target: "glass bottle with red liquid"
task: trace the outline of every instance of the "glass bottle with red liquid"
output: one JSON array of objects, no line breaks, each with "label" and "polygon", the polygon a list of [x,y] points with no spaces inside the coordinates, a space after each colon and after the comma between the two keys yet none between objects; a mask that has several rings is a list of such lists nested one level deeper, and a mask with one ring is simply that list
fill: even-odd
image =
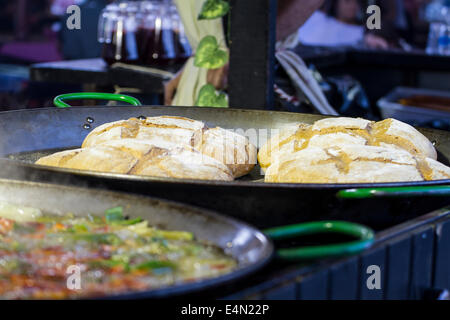
[{"label": "glass bottle with red liquid", "polygon": [[120,62],[134,64],[139,63],[139,54],[137,32],[139,23],[138,14],[138,8],[134,2],[123,2],[122,3],[109,5],[104,11],[100,17],[99,30],[99,41],[103,43],[103,50],[102,54],[103,58],[108,64],[112,64],[116,62]]},{"label": "glass bottle with red liquid", "polygon": [[154,1],[121,2],[108,5],[101,15],[99,23],[99,40],[103,45],[103,58],[109,65],[118,62],[164,67],[184,62],[192,54],[179,16],[175,6],[171,1]]},{"label": "glass bottle with red liquid", "polygon": [[185,35],[183,27],[175,5],[170,1],[144,1],[144,17],[142,27],[146,36],[142,54],[142,63],[146,65],[157,66],[168,66],[184,62],[191,54],[191,50],[189,44]]}]

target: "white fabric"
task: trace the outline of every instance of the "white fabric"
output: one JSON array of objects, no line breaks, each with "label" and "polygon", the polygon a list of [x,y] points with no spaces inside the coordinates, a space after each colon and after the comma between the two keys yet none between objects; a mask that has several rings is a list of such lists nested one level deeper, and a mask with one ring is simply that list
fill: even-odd
[{"label": "white fabric", "polygon": [[299,93],[303,93],[309,100],[314,107],[320,114],[329,115],[338,115],[338,114],[329,103],[322,91],[319,84],[313,76],[301,58],[295,53],[289,50],[283,50],[279,49],[276,54],[277,59],[285,70],[293,83],[294,86]]},{"label": "white fabric", "polygon": [[[203,37],[210,35],[215,36],[221,46],[226,50],[226,42],[221,19],[207,20],[199,20],[197,19],[202,7],[204,0],[175,0],[176,4],[184,26],[186,34],[190,44],[194,52]],[[178,106],[194,106],[200,90],[207,82],[207,77],[208,69],[198,68],[194,66],[194,57],[191,57],[184,66],[184,70],[175,96],[171,105]]]},{"label": "white fabric", "polygon": [[361,26],[352,25],[341,22],[332,17],[330,17],[321,11],[316,11],[298,31],[298,37],[300,42],[305,45],[328,46],[354,45],[363,40],[364,36],[364,28]]},{"label": "white fabric", "polygon": [[303,95],[307,97],[313,106],[320,114],[329,115],[338,115],[334,108],[330,105],[319,84],[302,59],[297,54],[290,50],[296,47],[299,42],[299,36],[297,32],[291,35],[282,41],[279,41],[276,45],[276,58],[291,80],[293,85],[296,89],[299,97]]}]

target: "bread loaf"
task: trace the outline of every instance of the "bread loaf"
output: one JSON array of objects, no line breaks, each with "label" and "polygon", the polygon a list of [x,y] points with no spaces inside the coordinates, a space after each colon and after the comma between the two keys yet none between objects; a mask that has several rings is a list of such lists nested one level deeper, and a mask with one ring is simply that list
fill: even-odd
[{"label": "bread loaf", "polygon": [[346,144],[362,146],[375,146],[386,147],[395,149],[404,150],[415,156],[419,156],[436,160],[437,158],[437,153],[431,142],[417,130],[411,126],[394,119],[389,119],[379,122],[374,122],[362,119],[346,118],[328,118],[316,122],[312,125],[298,124],[282,130],[279,134],[270,139],[261,149],[258,155],[258,159],[263,170],[268,168],[279,154],[296,152],[311,147],[327,148]]},{"label": "bread loaf", "polygon": [[203,132],[202,137],[193,147],[206,155],[207,155],[227,165],[232,172],[235,178],[243,176],[249,173],[257,163],[257,148],[245,137],[228,130],[225,130],[221,128],[214,128],[212,129],[208,129]]},{"label": "bread loaf", "polygon": [[309,147],[296,152],[283,154],[267,169],[265,181],[277,183],[364,183],[418,181],[450,178],[450,168],[447,167],[432,159],[415,156],[404,150],[373,146],[347,145],[331,147]]},{"label": "bread loaf", "polygon": [[[229,168],[222,163],[187,146],[183,147],[174,147],[166,142],[153,142],[145,140],[131,139],[121,139],[123,140],[108,141],[101,145],[57,153],[53,155],[39,159],[36,164],[70,169],[133,175],[186,179],[213,180],[232,181],[233,175]],[[163,148],[168,146],[173,148]]]},{"label": "bread loaf", "polygon": [[131,139],[148,140],[153,142],[158,141],[167,145],[165,147],[170,148],[169,143],[172,147],[179,146],[189,146],[212,158],[216,159],[229,167],[235,178],[240,177],[249,173],[257,163],[257,148],[245,137],[221,128],[209,128],[202,122],[180,117],[175,117],[163,116],[161,117],[154,117],[141,120],[134,118],[107,124],[100,126],[91,132],[86,138],[83,143],[82,148],[102,145],[111,141],[125,139]]},{"label": "bread loaf", "polygon": [[260,150],[258,156],[261,166],[266,172],[265,182],[281,183],[354,183],[396,182],[450,179],[450,168],[436,161],[437,153],[431,142],[413,127],[402,122],[392,119],[376,122],[363,119],[343,118],[328,118],[316,122],[312,125],[302,124],[295,124],[281,130],[279,134],[270,139]]},{"label": "bread loaf", "polygon": [[129,172],[137,162],[137,159],[130,154],[114,148],[103,146],[96,148],[88,148],[65,151],[39,159],[35,164],[65,168],[79,170],[87,170],[101,172],[107,172],[121,174],[125,174]]},{"label": "bread loaf", "polygon": [[108,141],[123,139],[130,139],[151,140],[158,139],[177,144],[194,146],[196,139],[201,139],[201,133],[206,127],[204,123],[197,121],[181,117],[161,116],[163,117],[154,117],[141,120],[134,118],[105,124],[98,127],[91,132],[85,139],[82,145],[82,148],[100,145]]}]

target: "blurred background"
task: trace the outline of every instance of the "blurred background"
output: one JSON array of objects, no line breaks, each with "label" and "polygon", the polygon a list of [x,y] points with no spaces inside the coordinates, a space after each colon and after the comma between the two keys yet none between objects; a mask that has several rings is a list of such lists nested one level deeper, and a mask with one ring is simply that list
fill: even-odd
[{"label": "blurred background", "polygon": [[[374,118],[392,115],[380,106],[380,98],[394,99],[398,106],[401,100],[405,103],[416,103],[416,106],[445,112],[450,110],[449,94],[450,88],[450,0],[332,0],[325,3],[298,31],[294,51],[303,59],[318,80],[331,103],[341,114]],[[162,36],[162,52],[169,52],[173,46],[176,53],[167,55],[166,60],[149,62],[140,56],[134,61],[128,61],[126,54],[114,61],[117,55],[109,56],[106,47],[112,43],[99,42],[99,21],[109,4],[109,12],[123,11],[135,21],[146,18],[136,16],[158,3],[170,3],[170,1],[138,1],[134,7],[129,4],[123,7],[114,7],[118,2],[102,0],[0,0],[0,111],[51,106],[53,97],[64,92],[97,90],[111,92],[115,90],[115,81],[104,81],[114,78],[107,70],[115,61],[148,65],[174,73],[191,52],[182,33],[179,18],[174,18],[171,9],[163,14],[171,14],[171,26],[173,33],[170,37]],[[284,70],[277,67],[277,109],[298,112],[315,112],[306,99],[293,88]],[[366,8],[372,4],[380,5],[382,15],[382,30],[366,30]],[[67,17],[66,8],[73,4],[79,5],[82,13],[82,30],[68,30],[65,26]],[[163,101],[161,89],[145,92],[140,88],[133,92],[136,84],[122,81],[119,85],[131,88],[131,92],[140,93],[144,102],[157,104]],[[52,68],[43,63],[60,63],[57,70],[78,68],[90,77],[91,81],[87,81],[82,77],[68,77],[63,73],[50,74]],[[436,114],[424,121],[415,120],[419,116],[409,117],[406,121],[447,129],[445,121],[436,122]],[[408,101],[395,90],[401,87],[432,90],[437,92],[414,91],[415,102]],[[138,55],[143,51],[139,47],[142,41],[138,40]],[[92,77],[94,70],[99,78]],[[78,61],[70,66],[69,61]],[[150,55],[155,56],[154,47]],[[128,38],[124,43],[131,44]],[[163,55],[157,51],[161,60]]]},{"label": "blurred background", "polygon": [[[50,105],[51,97],[62,91],[80,90],[80,85],[66,85],[59,83],[44,83],[32,81],[29,76],[29,67],[37,63],[101,57],[101,45],[97,40],[97,26],[99,16],[102,10],[110,1],[104,0],[12,0],[0,0],[0,108],[4,110],[22,108],[30,108]],[[83,28],[79,31],[68,32],[65,26],[67,17],[66,12],[67,8],[74,4],[79,5],[82,9]]]}]

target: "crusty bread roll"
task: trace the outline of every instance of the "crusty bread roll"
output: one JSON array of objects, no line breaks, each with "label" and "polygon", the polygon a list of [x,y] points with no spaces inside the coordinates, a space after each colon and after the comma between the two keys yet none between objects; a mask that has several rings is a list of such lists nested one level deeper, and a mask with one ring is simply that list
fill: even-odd
[{"label": "crusty bread roll", "polygon": [[40,159],[35,163],[41,165],[52,166],[71,169],[134,175],[187,179],[212,180],[233,181],[232,171],[222,163],[187,146],[181,147],[163,148],[167,146],[171,147],[170,143],[160,141],[155,143],[146,140],[130,139],[124,139],[106,142],[102,145],[57,153]]},{"label": "crusty bread roll", "polygon": [[163,116],[148,118],[142,120],[134,118],[105,124],[98,127],[91,132],[85,139],[82,145],[82,148],[100,145],[108,141],[133,138],[143,140],[149,140],[158,139],[177,144],[194,146],[196,139],[201,139],[201,133],[206,127],[204,123],[186,118],[178,117]]},{"label": "crusty bread roll", "polygon": [[418,181],[450,178],[450,169],[434,160],[429,158],[421,158],[403,150],[372,146],[351,145],[347,144],[333,147],[309,147],[296,152],[283,154],[267,169],[265,181],[277,183],[364,183]]},{"label": "crusty bread roll", "polygon": [[177,146],[189,146],[208,156],[220,161],[229,167],[235,178],[240,177],[249,173],[257,163],[257,148],[245,137],[221,128],[209,128],[202,122],[180,117],[161,116],[163,117],[154,117],[141,120],[135,118],[106,124],[100,126],[91,132],[86,138],[83,143],[82,148],[102,145],[111,141],[125,139],[129,141],[131,139],[148,140],[153,142],[164,143],[166,148],[172,148],[166,144]]},{"label": "crusty bread roll", "polygon": [[50,166],[80,170],[85,170],[123,174],[129,172],[137,162],[137,159],[131,155],[118,149],[111,148],[111,147],[102,146],[98,148],[93,148],[79,149],[60,152],[40,159],[35,164]]},{"label": "crusty bread roll", "polygon": [[400,121],[393,119],[387,119],[383,121],[375,123],[371,133],[374,138],[374,144],[382,146],[383,145],[393,145],[404,149],[414,155],[418,155],[437,160],[437,153],[432,143],[422,134],[413,127]]},{"label": "crusty bread roll", "polygon": [[316,122],[312,125],[300,124],[292,125],[286,129],[282,129],[280,133],[268,141],[261,149],[258,155],[258,159],[263,170],[266,170],[276,159],[280,154],[296,152],[311,147],[327,148],[346,144],[362,146],[378,146],[401,150],[405,150],[415,156],[419,156],[437,160],[437,155],[436,150],[430,141],[413,127],[409,125],[394,119],[389,119],[376,123],[368,120],[349,118],[327,118]]},{"label": "crusty bread roll", "polygon": [[225,130],[221,128],[214,128],[212,129],[208,129],[203,132],[202,137],[193,147],[206,155],[207,155],[227,165],[233,173],[234,177],[237,178],[245,175],[249,173],[257,163],[257,148],[245,137],[228,130]]},{"label": "crusty bread roll", "polygon": [[427,158],[423,161],[425,161],[425,165],[422,164],[423,169],[426,175],[426,180],[439,180],[450,179],[450,167],[446,166],[443,164],[433,159]]}]

